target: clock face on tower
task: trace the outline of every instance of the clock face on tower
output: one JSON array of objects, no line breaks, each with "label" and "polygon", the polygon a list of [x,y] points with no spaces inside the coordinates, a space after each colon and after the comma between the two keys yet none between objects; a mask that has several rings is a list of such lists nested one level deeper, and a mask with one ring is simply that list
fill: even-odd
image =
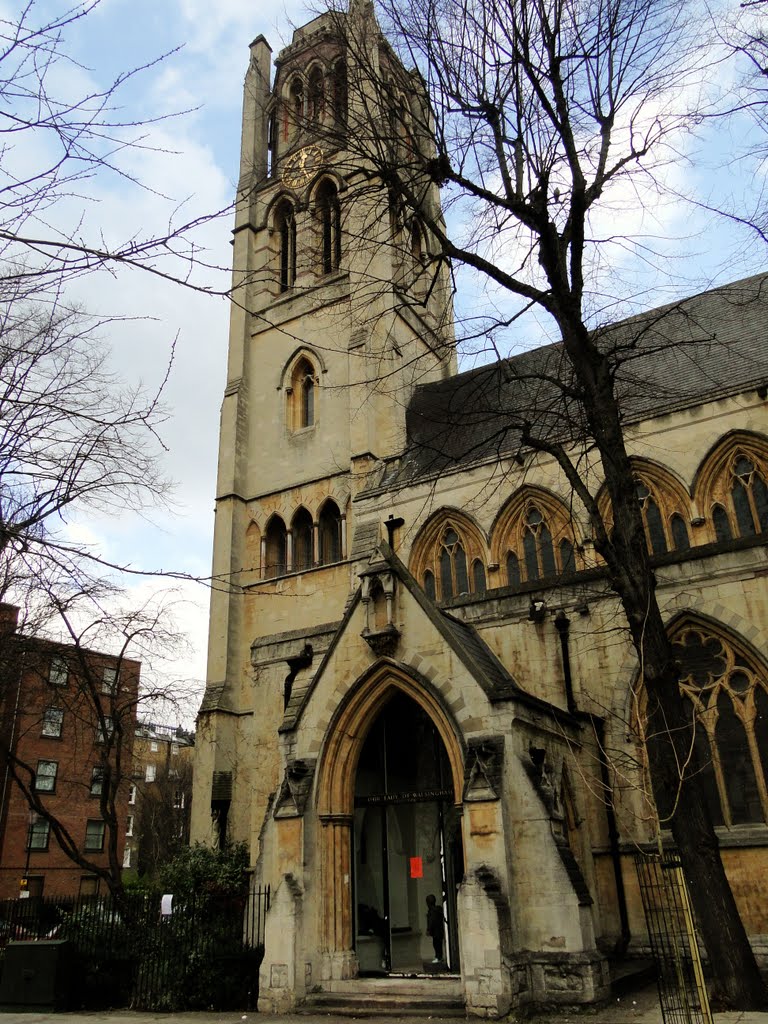
[{"label": "clock face on tower", "polygon": [[295,152],[286,158],[283,166],[282,175],[283,182],[290,188],[298,188],[306,184],[322,166],[324,157],[321,148],[315,145],[309,145]]}]

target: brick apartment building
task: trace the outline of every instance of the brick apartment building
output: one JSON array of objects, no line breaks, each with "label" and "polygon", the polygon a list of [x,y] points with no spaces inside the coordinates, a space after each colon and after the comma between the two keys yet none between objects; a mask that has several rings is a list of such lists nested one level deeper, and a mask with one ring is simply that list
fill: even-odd
[{"label": "brick apartment building", "polygon": [[179,847],[188,845],[192,789],[192,759],[194,755],[194,735],[179,727],[143,721],[138,721],[135,732],[133,750],[133,777],[130,788],[123,866],[127,871],[153,875],[157,866],[173,854]]},{"label": "brick apartment building", "polygon": [[[26,887],[31,896],[96,894],[107,889],[100,872],[108,869],[112,844],[114,863],[123,863],[140,663],[25,635],[17,630],[18,608],[0,603],[0,898],[16,897]],[[50,811],[85,860],[80,866],[64,853],[56,838],[54,827],[39,810]],[[112,783],[116,827],[109,829],[107,808]],[[39,808],[36,813],[21,788],[26,785]]]}]

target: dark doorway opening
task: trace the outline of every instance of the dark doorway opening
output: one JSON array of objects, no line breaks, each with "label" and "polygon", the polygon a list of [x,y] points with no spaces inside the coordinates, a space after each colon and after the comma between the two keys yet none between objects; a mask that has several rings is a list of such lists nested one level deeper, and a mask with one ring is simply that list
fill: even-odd
[{"label": "dark doorway opening", "polygon": [[[403,974],[438,973],[458,970],[458,944],[456,914],[456,889],[464,873],[459,810],[455,805],[451,771],[446,749],[432,720],[416,702],[402,694],[395,694],[382,710],[366,738],[358,764],[355,789],[355,873],[354,898],[355,944],[361,974]],[[434,897],[434,908],[428,917],[428,896]]]}]

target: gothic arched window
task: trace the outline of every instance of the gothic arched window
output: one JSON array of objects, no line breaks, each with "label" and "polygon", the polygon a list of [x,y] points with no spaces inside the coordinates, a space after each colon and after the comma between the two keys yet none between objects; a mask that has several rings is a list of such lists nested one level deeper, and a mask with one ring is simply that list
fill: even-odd
[{"label": "gothic arched window", "polygon": [[768,532],[768,443],[764,437],[746,432],[735,432],[725,436],[707,457],[697,474],[696,494],[699,508],[711,516],[710,538],[715,541],[727,541],[737,538],[758,537]]},{"label": "gothic arched window", "polygon": [[328,274],[339,269],[341,261],[341,211],[336,187],[330,181],[324,181],[318,190],[316,201],[316,213],[319,227],[320,245],[320,253],[319,266],[322,274]]},{"label": "gothic arched window", "polygon": [[670,550],[684,551],[690,549],[690,539],[685,521],[679,511],[665,517],[663,510],[663,498],[670,496],[654,493],[644,481],[636,478],[636,495],[640,505],[647,545],[650,553],[654,555],[663,554]]},{"label": "gothic arched window", "polygon": [[713,822],[727,826],[768,821],[768,671],[726,638],[705,626],[687,625],[674,636],[673,650],[680,669],[680,690],[691,703],[696,722],[695,745],[706,796]]},{"label": "gothic arched window", "polygon": [[442,600],[448,600],[460,594],[469,592],[466,551],[457,533],[450,527],[443,533],[438,558],[440,585]]},{"label": "gothic arched window", "polygon": [[472,571],[473,589],[475,593],[484,593],[486,590],[486,579],[485,568],[481,559],[475,559],[472,564]]},{"label": "gothic arched window", "polygon": [[287,570],[287,534],[285,523],[277,514],[270,519],[265,536],[265,553],[264,578],[272,578],[284,574]]},{"label": "gothic arched window", "polygon": [[319,564],[325,565],[340,561],[342,557],[341,530],[341,514],[334,500],[328,499],[322,507],[318,520],[319,546]]},{"label": "gothic arched window", "polygon": [[[508,585],[512,586],[575,571],[575,552],[572,536],[562,535],[564,527],[561,523],[556,529],[551,523],[551,518],[543,512],[539,505],[531,503],[526,508],[515,529],[509,531],[508,541],[509,545],[504,557]],[[552,533],[561,533],[556,542]]]},{"label": "gothic arched window", "polygon": [[289,91],[289,119],[292,133],[297,133],[302,123],[304,115],[304,86],[301,78],[297,77],[291,83]]},{"label": "gothic arched window", "polygon": [[275,173],[277,149],[277,122],[275,113],[271,112],[268,118],[267,125],[267,176],[272,177]]},{"label": "gothic arched window", "polygon": [[291,524],[291,528],[293,552],[293,570],[298,572],[305,571],[313,566],[313,535],[314,531],[312,517],[306,509],[300,507],[294,515]]},{"label": "gothic arched window", "polygon": [[348,95],[346,64],[342,58],[334,64],[332,73],[333,107],[334,120],[339,128],[346,125],[347,117]]},{"label": "gothic arched window", "polygon": [[721,489],[723,501],[714,505],[712,509],[713,522],[717,540],[728,540],[735,536],[740,537],[755,536],[768,531],[768,487],[764,476],[755,459],[742,452],[737,452],[729,463],[725,484]]},{"label": "gothic arched window", "polygon": [[416,579],[420,581],[427,596],[436,601],[445,602],[466,593],[483,594],[487,588],[486,572],[487,552],[484,537],[476,525],[462,513],[455,511],[448,518],[445,512],[435,515],[420,533],[412,549],[410,567]]},{"label": "gothic arched window", "polygon": [[314,424],[314,381],[310,373],[306,373],[301,381],[300,408],[300,422],[302,427],[307,427]]},{"label": "gothic arched window", "polygon": [[308,114],[309,118],[313,123],[318,124],[322,122],[324,114],[325,93],[324,92],[324,77],[322,68],[315,66],[310,73],[308,84]]},{"label": "gothic arched window", "polygon": [[313,365],[306,357],[302,357],[296,364],[291,375],[290,386],[288,390],[288,421],[290,429],[294,431],[305,429],[314,425],[316,420],[316,377]]},{"label": "gothic arched window", "polygon": [[[672,551],[684,552],[692,546],[689,532],[690,512],[690,498],[682,484],[664,467],[646,460],[633,460],[635,493],[639,506],[648,552],[656,557]],[[604,521],[610,534],[613,525],[610,501],[605,490],[599,502]]]},{"label": "gothic arched window", "polygon": [[296,225],[294,208],[290,202],[284,201],[278,207],[275,214],[275,230],[277,235],[278,251],[278,271],[279,289],[282,294],[293,288],[296,278],[297,263],[296,246]]}]

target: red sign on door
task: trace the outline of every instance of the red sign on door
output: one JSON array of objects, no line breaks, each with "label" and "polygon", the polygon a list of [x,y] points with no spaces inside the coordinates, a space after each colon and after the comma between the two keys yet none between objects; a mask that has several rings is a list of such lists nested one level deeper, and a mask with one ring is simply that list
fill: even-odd
[{"label": "red sign on door", "polygon": [[414,857],[410,857],[410,877],[414,879],[423,877],[423,869],[422,858],[418,856]]}]

